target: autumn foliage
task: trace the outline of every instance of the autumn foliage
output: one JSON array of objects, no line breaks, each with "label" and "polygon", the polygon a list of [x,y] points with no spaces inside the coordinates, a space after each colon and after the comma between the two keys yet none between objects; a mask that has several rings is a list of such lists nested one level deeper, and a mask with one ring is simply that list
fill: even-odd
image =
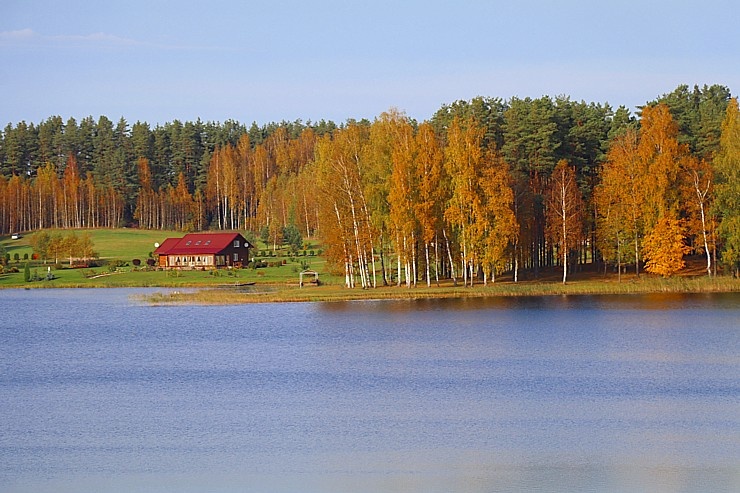
[{"label": "autumn foliage", "polygon": [[586,263],[623,270],[624,265],[666,277],[682,269],[685,254],[704,255],[710,276],[720,264],[740,268],[738,229],[738,105],[722,87],[688,90],[684,86],[641,109],[639,121],[623,108],[613,110],[608,105],[576,103],[565,97],[503,100],[479,98],[442,107],[429,121],[419,123],[394,108],[370,121],[291,123],[246,128],[237,123],[176,122],[152,129],[139,122],[131,127],[122,119],[116,126],[106,118],[63,121],[55,116],[37,127],[28,124],[8,125],[0,136],[0,233],[40,230],[132,226],[150,229],[204,230],[209,229],[249,230],[266,239],[271,248],[282,244],[285,227],[298,228],[304,238],[320,236],[332,269],[344,275],[346,285],[370,288],[380,285],[430,286],[448,278],[467,286],[491,282],[508,270],[516,281],[522,268],[535,278],[546,268],[561,269],[562,280]]}]

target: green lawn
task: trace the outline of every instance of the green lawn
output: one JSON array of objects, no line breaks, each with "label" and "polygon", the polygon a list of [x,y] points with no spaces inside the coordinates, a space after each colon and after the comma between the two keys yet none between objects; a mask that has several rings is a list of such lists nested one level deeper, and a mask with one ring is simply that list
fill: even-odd
[{"label": "green lawn", "polygon": [[[32,257],[31,239],[32,232],[15,241],[9,236],[0,236],[0,242],[11,256],[10,264],[5,267],[5,273],[0,275],[0,287],[116,287],[139,286],[207,286],[223,284],[244,283],[277,284],[281,285],[298,284],[298,274],[302,269],[302,262],[307,263],[309,268],[320,272],[321,281],[325,283],[341,282],[341,280],[325,274],[325,259],[320,256],[305,254],[301,251],[298,256],[290,257],[286,250],[280,250],[273,256],[272,250],[259,241],[251,256],[270,263],[270,267],[255,269],[248,268],[229,271],[156,271],[143,268],[134,268],[132,259],[140,259],[143,266],[155,248],[154,243],[162,243],[167,237],[180,237],[185,233],[174,231],[157,231],[133,229],[92,229],[74,231],[78,235],[89,233],[98,256],[99,267],[69,269],[65,260],[61,258],[58,266],[51,265],[54,280],[24,283],[25,256]],[[49,266],[38,261],[29,260],[32,276],[45,277]],[[111,274],[108,264],[118,260],[126,264]],[[319,251],[319,245],[314,241],[308,243],[315,253]],[[72,231],[60,230],[54,231],[66,235]],[[18,273],[8,273],[13,268],[18,269]],[[20,261],[13,260],[17,252]],[[269,256],[259,256],[262,252]]]},{"label": "green lawn", "polygon": [[[87,232],[91,237],[95,250],[99,255],[101,259],[118,259],[130,261],[134,258],[146,259],[155,248],[154,242],[160,243],[166,238],[172,236],[183,236],[182,232],[168,231],[157,231],[133,229],[91,229],[73,231],[79,236]],[[11,255],[11,265],[13,262],[13,255],[18,252],[22,260],[24,252],[31,256],[32,251],[30,244],[33,233],[29,233],[17,240],[12,240],[10,236],[0,236],[0,242]],[[63,235],[71,234],[72,230],[48,230],[49,233],[59,233]]]}]

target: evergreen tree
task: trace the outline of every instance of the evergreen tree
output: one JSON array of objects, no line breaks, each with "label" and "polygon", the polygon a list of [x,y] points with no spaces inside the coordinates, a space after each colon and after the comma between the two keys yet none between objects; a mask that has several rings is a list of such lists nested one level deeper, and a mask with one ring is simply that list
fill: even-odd
[{"label": "evergreen tree", "polygon": [[717,177],[715,211],[721,219],[720,232],[723,243],[722,260],[734,272],[736,276],[740,275],[740,112],[737,98],[733,98],[727,108],[725,117],[722,126],[719,151],[714,161],[715,172]]}]

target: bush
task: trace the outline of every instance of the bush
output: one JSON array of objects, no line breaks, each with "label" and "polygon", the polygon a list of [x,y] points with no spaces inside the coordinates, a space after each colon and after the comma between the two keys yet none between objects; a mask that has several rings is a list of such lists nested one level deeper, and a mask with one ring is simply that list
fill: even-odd
[{"label": "bush", "polygon": [[128,263],[122,260],[116,259],[108,261],[108,270],[111,272],[115,272],[118,268],[127,267],[128,267]]},{"label": "bush", "polygon": [[[24,272],[24,280],[25,282],[29,282],[31,280],[31,276],[29,264],[28,262],[25,263]],[[17,252],[15,255],[18,256]]]},{"label": "bush", "polygon": [[146,262],[149,267],[153,267],[156,265],[156,261],[152,258],[150,258],[146,260]]},{"label": "bush", "polygon": [[24,253],[23,258],[26,261],[30,260],[29,259],[29,255],[28,253]]},{"label": "bush", "polygon": [[136,267],[139,267],[141,264],[141,260],[137,258],[136,258],[132,260],[132,264]]}]

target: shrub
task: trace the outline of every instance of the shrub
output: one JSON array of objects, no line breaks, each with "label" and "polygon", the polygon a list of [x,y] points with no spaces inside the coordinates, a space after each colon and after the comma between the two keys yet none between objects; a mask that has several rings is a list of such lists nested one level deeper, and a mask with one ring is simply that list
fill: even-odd
[{"label": "shrub", "polygon": [[[123,267],[127,267],[129,265],[125,261],[117,259],[113,259],[115,260],[110,260],[108,263],[108,269],[112,272],[119,268]],[[113,268],[112,270],[110,269]]]},{"label": "shrub", "polygon": [[137,267],[139,267],[141,264],[141,260],[137,258],[136,258],[132,260],[132,264]]},{"label": "shrub", "polygon": [[[31,280],[31,276],[29,264],[28,262],[25,263],[24,272],[24,280],[25,282],[29,282]],[[17,252],[15,255],[18,256]]]},{"label": "shrub", "polygon": [[149,267],[154,267],[156,265],[156,261],[152,258],[148,258],[146,262]]},{"label": "shrub", "polygon": [[29,260],[29,255],[28,253],[24,253],[23,258],[25,261]]}]

